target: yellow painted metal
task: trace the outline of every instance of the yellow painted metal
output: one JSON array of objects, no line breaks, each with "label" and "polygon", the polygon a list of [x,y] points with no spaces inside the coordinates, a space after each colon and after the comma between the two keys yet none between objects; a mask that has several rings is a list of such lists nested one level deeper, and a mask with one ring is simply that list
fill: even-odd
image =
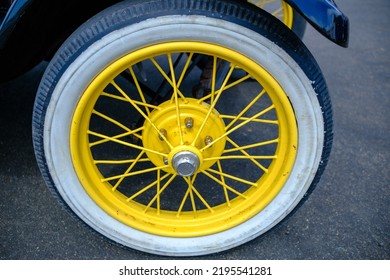
[{"label": "yellow painted metal", "polygon": [[282,0],[249,0],[247,1],[265,10],[273,15],[279,19],[287,26],[291,29],[292,29],[293,23],[293,9],[286,3]]},{"label": "yellow painted metal", "polygon": [[[151,121],[159,130],[164,129],[166,132],[165,140],[161,140],[160,135],[149,122],[145,122],[142,138],[144,147],[150,150],[158,151],[168,155],[169,163],[174,155],[181,151],[192,151],[200,157],[210,158],[219,156],[223,153],[225,146],[225,137],[219,141],[211,148],[207,148],[201,154],[200,149],[205,147],[204,139],[208,136],[214,139],[218,138],[226,132],[224,122],[215,109],[211,111],[210,116],[205,123],[205,126],[195,143],[193,143],[200,128],[201,124],[203,124],[210,107],[207,103],[201,102],[199,105],[198,100],[191,98],[186,98],[186,100],[180,99],[177,104],[170,101],[167,101],[159,106],[158,110],[154,110],[149,116]],[[146,152],[147,156],[156,166],[160,166],[164,165],[164,158],[154,153]],[[202,161],[198,172],[207,169],[213,165],[215,161]],[[190,118],[194,121],[192,128],[186,128],[185,118]],[[176,174],[172,166],[162,169],[166,172]],[[177,122],[177,108],[180,108],[180,113],[179,122]],[[171,150],[167,142],[171,143],[175,148]]]},{"label": "yellow painted metal", "polygon": [[[258,213],[272,201],[282,188],[292,170],[298,145],[297,128],[293,109],[286,94],[274,77],[260,65],[236,51],[214,44],[199,42],[171,42],[157,44],[134,51],[120,58],[104,69],[95,77],[82,95],[74,113],[70,133],[70,145],[74,168],[81,183],[93,201],[111,216],[129,226],[153,234],[174,237],[188,237],[208,235],[226,230],[244,222]],[[177,77],[166,74],[165,78],[173,88],[173,98],[159,105],[145,106],[146,98],[135,77],[132,73],[141,100],[135,100],[113,80],[126,69],[130,69],[141,61],[150,61],[158,63],[153,57],[164,55],[168,57],[173,53],[183,53],[190,54],[186,66],[194,53],[208,55],[230,62],[231,70],[219,90],[213,89],[207,105],[204,99],[193,99],[183,90],[178,88],[187,68]],[[133,130],[126,128],[126,135],[142,139],[142,145],[128,142],[122,139],[123,134],[112,136],[90,130],[91,117],[97,112],[95,105],[99,99],[111,95],[106,92],[106,87],[114,87],[122,95],[113,97],[126,102],[144,118],[143,126]],[[231,89],[245,82],[247,77],[234,82],[229,82],[229,76],[236,67],[244,70],[264,88],[260,96],[267,95],[273,104],[250,117],[243,117],[241,113],[234,116],[227,127],[224,122],[222,116],[216,109],[216,105],[226,89]],[[92,151],[95,147],[92,136],[101,138],[100,142],[113,142],[139,151],[138,156],[120,163],[126,162],[129,166],[125,172],[119,175],[106,178],[99,168],[100,164],[115,163],[115,160],[94,160]],[[278,138],[247,145],[242,145],[232,140],[230,135],[239,132],[247,123],[268,123],[278,128]],[[181,177],[176,174],[171,165],[172,156],[182,151],[190,151],[200,159],[201,167],[192,177]],[[241,178],[236,174],[223,168],[224,162],[231,159],[244,160],[254,164],[259,175],[256,180]],[[198,180],[202,175],[219,186],[224,192],[223,202],[216,203],[200,191]],[[126,178],[135,178],[143,174],[150,174],[154,179],[146,185],[133,186],[139,189],[130,196],[120,191],[120,185]],[[177,187],[178,184],[186,188],[185,194],[176,203],[175,208],[166,208],[163,203],[167,189]],[[272,156],[252,155],[247,149],[268,144],[278,144]],[[154,194],[146,203],[137,198],[149,190],[154,190]],[[261,117],[270,111],[275,111],[277,120],[262,120]],[[247,186],[245,190],[237,189],[228,182],[233,180]],[[153,167],[139,170],[134,167],[146,162],[152,163]],[[193,128],[187,128],[184,121],[188,116],[194,120]],[[272,161],[267,167],[257,161],[262,158],[267,158]],[[240,151],[240,155],[224,155],[234,150]],[[202,142],[206,136],[210,136],[213,141],[206,143]],[[234,166],[234,170],[240,170],[241,166]],[[106,116],[105,120],[115,121]],[[170,69],[174,66],[170,60]],[[161,133],[162,127],[167,133]],[[231,148],[226,148],[228,142]],[[204,206],[199,208],[199,203]]]}]

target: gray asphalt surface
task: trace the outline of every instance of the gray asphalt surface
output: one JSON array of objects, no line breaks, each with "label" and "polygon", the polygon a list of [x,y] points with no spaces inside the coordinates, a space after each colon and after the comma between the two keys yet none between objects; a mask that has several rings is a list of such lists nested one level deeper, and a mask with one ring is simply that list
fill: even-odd
[{"label": "gray asphalt surface", "polygon": [[[335,140],[330,161],[319,185],[306,202],[292,217],[268,234],[239,247],[222,253],[196,259],[390,259],[390,253],[390,89],[390,35],[388,29],[390,25],[390,0],[337,0],[339,7],[349,16],[351,23],[351,35],[350,46],[347,50],[337,46],[328,41],[311,28],[307,29],[304,41],[317,59],[327,80],[334,107]],[[42,64],[16,80],[0,85],[0,259],[158,259],[162,258],[113,245],[90,231],[65,211],[49,193],[36,165],[31,138],[31,117],[34,95],[45,66]]]}]

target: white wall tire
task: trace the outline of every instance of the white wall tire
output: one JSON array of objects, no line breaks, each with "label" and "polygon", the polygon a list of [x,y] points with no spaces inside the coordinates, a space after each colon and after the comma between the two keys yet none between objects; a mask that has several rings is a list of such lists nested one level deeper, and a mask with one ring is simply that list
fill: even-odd
[{"label": "white wall tire", "polygon": [[[308,52],[299,42],[298,49],[305,54],[303,62],[292,56],[288,37],[278,38],[279,31],[288,35],[289,31],[277,23],[277,32],[273,33],[267,29],[267,22],[274,23],[275,20],[265,15],[258,15],[265,20],[259,25],[248,22],[254,29],[244,27],[241,17],[234,21],[231,14],[227,15],[228,20],[216,18],[206,15],[207,7],[197,8],[189,14],[183,15],[183,8],[163,5],[149,15],[143,21],[134,20],[136,16],[132,10],[131,2],[117,5],[107,10],[79,29],[61,48],[50,64],[43,78],[38,92],[34,116],[34,143],[39,165],[48,185],[69,208],[90,227],[112,240],[128,247],[155,254],[178,256],[203,255],[226,250],[244,243],[263,234],[285,218],[298,204],[309,190],[316,184],[326,163],[331,143],[331,109],[323,79],[318,68]],[[221,45],[237,51],[259,64],[273,76],[287,94],[294,110],[298,129],[298,148],[295,162],[288,178],[283,187],[274,199],[260,212],[238,225],[223,231],[203,236],[179,238],[152,234],[128,226],[114,218],[100,207],[96,203],[86,191],[78,175],[75,170],[70,148],[70,130],[75,110],[86,88],[97,75],[114,61],[130,52],[158,43],[177,41],[198,41]],[[135,4],[147,10],[152,1],[141,1]],[[122,11],[121,20],[129,23],[113,23]],[[109,18],[113,21],[104,28],[102,22],[107,23]],[[223,13],[223,8],[216,7],[220,13]],[[227,2],[218,1],[224,5],[231,5]],[[248,7],[246,13],[253,12]],[[172,1],[160,1],[164,4]],[[155,16],[164,13],[169,15]],[[97,26],[102,29],[97,31]]]}]

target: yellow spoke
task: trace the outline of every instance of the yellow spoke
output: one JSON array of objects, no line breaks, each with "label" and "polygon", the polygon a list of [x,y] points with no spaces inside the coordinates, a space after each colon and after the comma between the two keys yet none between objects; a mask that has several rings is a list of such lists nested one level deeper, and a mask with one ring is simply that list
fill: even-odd
[{"label": "yellow spoke", "polygon": [[203,197],[194,186],[193,188],[192,188],[195,193],[202,202],[208,209],[211,213],[214,213],[214,210],[212,208]]},{"label": "yellow spoke", "polygon": [[111,141],[111,138],[114,139],[118,139],[124,137],[133,135],[142,140],[142,136],[136,133],[137,132],[143,129],[143,127],[136,130],[131,131],[117,135],[113,136],[110,137],[110,139],[105,139],[99,140],[89,144],[89,146],[90,148],[94,146],[98,145]]},{"label": "yellow spoke", "polygon": [[[279,121],[277,120],[272,120],[260,119],[256,119],[251,121],[252,122],[259,123],[263,123],[279,125]],[[250,119],[246,117],[243,117],[237,118],[237,116],[229,115],[225,115],[221,114],[220,117],[226,119],[236,119],[238,121],[244,121]]]},{"label": "yellow spoke", "polygon": [[107,140],[110,141],[126,146],[140,150],[147,152],[153,153],[164,157],[167,157],[167,154],[156,151],[149,149],[133,144],[123,141],[119,140],[115,138],[98,133],[88,130],[87,133]]},{"label": "yellow spoke", "polygon": [[[228,130],[233,124],[237,122],[237,120],[243,116],[260,98],[265,94],[265,90],[263,89],[246,107],[237,115],[235,119],[234,119],[226,126],[226,130]],[[249,120],[244,120],[247,121]]]},{"label": "yellow spoke", "polygon": [[281,7],[279,8],[273,12],[272,11],[272,15],[276,17],[283,18],[284,16],[283,7]]},{"label": "yellow spoke", "polygon": [[243,146],[241,146],[237,148],[228,149],[224,150],[224,154],[232,152],[244,150],[253,148],[262,146],[274,144],[279,142],[279,140],[278,138],[273,140],[261,142],[254,144]]},{"label": "yellow spoke", "polygon": [[[175,87],[172,80],[171,80],[165,72],[154,58],[149,58],[162,75],[172,87],[173,88],[175,89]],[[188,102],[185,97],[177,87],[177,92],[186,104]]]},{"label": "yellow spoke", "polygon": [[233,64],[232,64],[228,73],[226,76],[224,81],[218,93],[215,98],[213,102],[212,102],[207,114],[192,143],[193,147],[197,141],[207,122],[217,103],[224,90],[225,87],[235,67]]},{"label": "yellow spoke", "polygon": [[180,88],[180,86],[182,82],[184,79],[186,73],[191,62],[192,62],[192,58],[194,54],[195,53],[191,52],[188,57],[186,63],[184,67],[181,75],[177,83],[177,88]]},{"label": "yellow spoke", "polygon": [[[132,66],[130,66],[129,69],[130,72],[135,84],[141,99],[144,104],[147,104],[145,97],[140,86],[137,78],[132,68]],[[146,110],[148,115],[150,114],[150,111],[148,107],[145,107]]]},{"label": "yellow spoke", "polygon": [[223,134],[201,149],[201,153],[202,152],[207,149],[220,140],[226,137],[232,133],[233,132],[242,127],[253,120],[256,119],[262,115],[275,108],[275,107],[273,104],[266,109],[256,114],[250,118],[249,118],[245,121],[239,124],[233,128]]},{"label": "yellow spoke", "polygon": [[[227,141],[232,145],[238,149],[242,154],[248,157],[248,156],[250,157],[251,156],[236,143],[231,139],[228,137],[227,136]],[[266,173],[268,173],[268,169],[266,168],[257,161],[256,160],[252,158],[248,158],[249,160]]]},{"label": "yellow spoke", "polygon": [[[144,150],[143,152],[142,150],[135,160],[129,167],[123,175],[126,175],[130,173],[130,172],[139,161],[144,154]],[[114,186],[113,185],[112,191],[115,191],[125,178],[126,177],[123,177],[119,179]]]},{"label": "yellow spoke", "polygon": [[146,121],[150,123],[150,124],[155,130],[158,134],[167,144],[170,148],[170,149],[174,149],[172,145],[156,126],[150,119],[135,103],[120,87],[113,81],[110,83],[121,93],[136,110],[144,117]]},{"label": "yellow spoke", "polygon": [[158,180],[155,181],[143,188],[141,190],[134,194],[125,201],[129,202],[145,192],[150,189],[156,185],[158,185],[159,186],[161,182],[162,181],[170,175],[170,174],[167,173]]},{"label": "yellow spoke", "polygon": [[231,204],[228,193],[227,189],[225,185],[226,185],[225,181],[225,177],[222,175],[223,173],[222,167],[220,162],[218,159],[217,163],[218,169],[221,174],[220,176],[221,180],[221,181],[223,184],[224,195],[228,206],[229,206],[230,208]]},{"label": "yellow spoke", "polygon": [[202,171],[203,175],[204,174],[211,179],[235,194],[245,199],[247,199],[247,196],[237,191],[233,188],[228,185],[215,177],[206,171]]},{"label": "yellow spoke", "polygon": [[[177,213],[176,216],[177,217],[179,217],[181,213],[186,201],[187,201],[188,195],[190,195],[191,202],[192,204],[193,210],[196,214],[196,209],[194,200],[192,190],[191,185],[189,184],[186,192],[182,200]],[[191,183],[192,185],[195,180],[197,175],[196,174],[192,177]],[[188,181],[187,182],[188,184]]]},{"label": "yellow spoke", "polygon": [[176,107],[176,117],[177,125],[179,132],[180,143],[181,145],[184,143],[182,130],[181,128],[180,115],[180,111],[178,93],[178,89],[175,76],[173,64],[171,55],[169,53],[168,55],[168,59],[171,75],[172,76],[173,90],[174,90],[173,94]]},{"label": "yellow spoke", "polygon": [[216,83],[217,66],[218,59],[214,55],[213,60],[213,66],[212,77],[211,94],[211,103],[214,103],[215,94],[216,88],[215,89]]},{"label": "yellow spoke", "polygon": [[[95,165],[102,164],[119,165],[132,163],[136,160],[134,159],[129,159],[127,160],[94,160],[94,163]],[[142,158],[144,159],[139,159],[138,162],[150,162],[150,159],[148,158]]]},{"label": "yellow spoke", "polygon": [[185,203],[191,190],[191,188],[187,188],[187,190],[182,200],[177,213],[176,216],[178,218],[179,218]]},{"label": "yellow spoke", "polygon": [[[104,92],[100,95],[103,96],[105,96],[110,98],[115,99],[126,102],[128,103],[128,99],[127,99],[123,97],[108,93]],[[138,101],[134,100],[133,101],[134,103],[138,105],[145,106],[143,107],[153,109],[157,110],[159,110],[161,109],[157,106],[151,104]]]},{"label": "yellow spoke", "polygon": [[251,0],[248,2],[250,2],[257,5],[258,6],[262,8],[264,8],[264,6],[268,4],[273,3],[276,1],[274,0]]},{"label": "yellow spoke", "polygon": [[233,156],[228,156],[212,157],[204,159],[204,161],[209,161],[222,160],[239,159],[276,159],[277,157],[276,155],[270,156],[245,156],[231,155]]},{"label": "yellow spoke", "polygon": [[133,176],[147,173],[163,169],[169,167],[167,166],[158,166],[160,167],[155,167],[138,171],[132,172],[127,174],[123,174],[110,177],[102,179],[101,178],[101,182],[105,182],[118,179],[129,177]]},{"label": "yellow spoke", "polygon": [[91,112],[94,114],[112,123],[116,125],[124,130],[129,132],[132,131],[132,130],[118,121],[104,114],[99,112],[95,109]]},{"label": "yellow spoke", "polygon": [[[225,91],[237,85],[242,83],[252,77],[250,74],[249,74],[244,77],[225,86],[223,90],[225,90]],[[199,104],[200,103],[205,101],[206,100],[211,98],[211,93],[198,100]],[[216,92],[215,90],[215,94],[219,94],[221,90],[217,90]]]},{"label": "yellow spoke", "polygon": [[176,175],[173,174],[171,177],[164,185],[156,194],[146,207],[145,206],[144,213],[148,212],[147,211],[156,200],[161,194],[169,185],[176,176]]},{"label": "yellow spoke", "polygon": [[184,179],[188,184],[188,190],[190,197],[190,198],[192,209],[196,217],[196,215],[197,211],[194,197],[193,190],[193,181],[191,181],[188,177],[184,177]]},{"label": "yellow spoke", "polygon": [[[212,208],[203,197],[194,186],[189,177],[184,177],[184,179],[188,182],[191,189],[197,196],[201,201],[208,209],[212,214],[215,211]],[[195,207],[195,211],[196,211],[196,207],[194,204],[193,207]]]},{"label": "yellow spoke", "polygon": [[[250,186],[254,186],[258,185],[254,182],[251,182],[247,180],[231,175],[226,173],[224,173],[220,171],[214,170],[210,168],[208,171],[213,173],[219,175],[224,178],[226,177],[227,178],[232,179],[239,182],[246,184]],[[224,180],[220,180],[223,182],[224,182]]]},{"label": "yellow spoke", "polygon": [[[159,193],[161,188],[161,170],[157,170],[157,186],[156,193]],[[157,201],[157,214],[160,215],[161,209],[161,200],[160,196],[158,196]],[[166,175],[168,175],[167,173]]]}]

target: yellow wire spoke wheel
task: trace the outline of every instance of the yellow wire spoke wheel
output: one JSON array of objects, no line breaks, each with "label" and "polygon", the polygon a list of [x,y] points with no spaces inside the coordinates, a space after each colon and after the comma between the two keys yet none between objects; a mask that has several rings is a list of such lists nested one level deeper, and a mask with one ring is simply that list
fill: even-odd
[{"label": "yellow wire spoke wheel", "polygon": [[57,199],[91,228],[108,238],[125,246],[151,253],[172,256],[203,255],[230,249],[264,234],[292,212],[317,183],[328,159],[332,137],[332,118],[330,101],[322,75],[312,56],[296,36],[273,16],[254,6],[231,1],[187,0],[147,0],[143,1],[124,1],[102,12],[82,26],[63,45],[48,66],[38,91],[33,115],[33,140],[38,163],[45,180]]},{"label": "yellow wire spoke wheel", "polygon": [[[214,44],[193,42],[174,42],[154,45],[133,52],[112,63],[94,79],[83,94],[76,108],[71,127],[71,151],[75,169],[86,190],[95,202],[108,213],[125,224],[149,233],[174,237],[200,236],[215,233],[231,228],[252,217],[263,209],[279,192],[291,171],[297,147],[297,129],[293,110],[286,94],[274,78],[259,65],[237,52]],[[214,61],[229,63],[230,69],[221,86],[213,88],[210,94],[199,100],[192,98],[182,77],[186,76],[191,56],[200,54],[212,57]],[[164,102],[158,105],[151,103],[155,98],[148,96],[141,88],[142,77],[136,75],[134,71],[140,63],[161,70],[160,76],[170,84],[172,95]],[[249,73],[246,78],[233,82],[229,79],[237,65]],[[241,91],[241,87],[250,76],[256,79],[255,94]],[[182,69],[174,70],[172,59],[181,54],[190,54],[183,61]],[[127,70],[132,78],[121,83],[120,74]],[[126,123],[131,123],[136,116],[139,127],[131,129]],[[247,167],[245,176],[237,164]],[[217,73],[214,73],[212,84],[216,85]],[[234,109],[238,113],[233,113],[232,106],[224,105],[237,103]],[[172,71],[163,72],[163,66]],[[243,136],[250,131],[253,135]],[[119,107],[124,111],[117,113]]]}]

